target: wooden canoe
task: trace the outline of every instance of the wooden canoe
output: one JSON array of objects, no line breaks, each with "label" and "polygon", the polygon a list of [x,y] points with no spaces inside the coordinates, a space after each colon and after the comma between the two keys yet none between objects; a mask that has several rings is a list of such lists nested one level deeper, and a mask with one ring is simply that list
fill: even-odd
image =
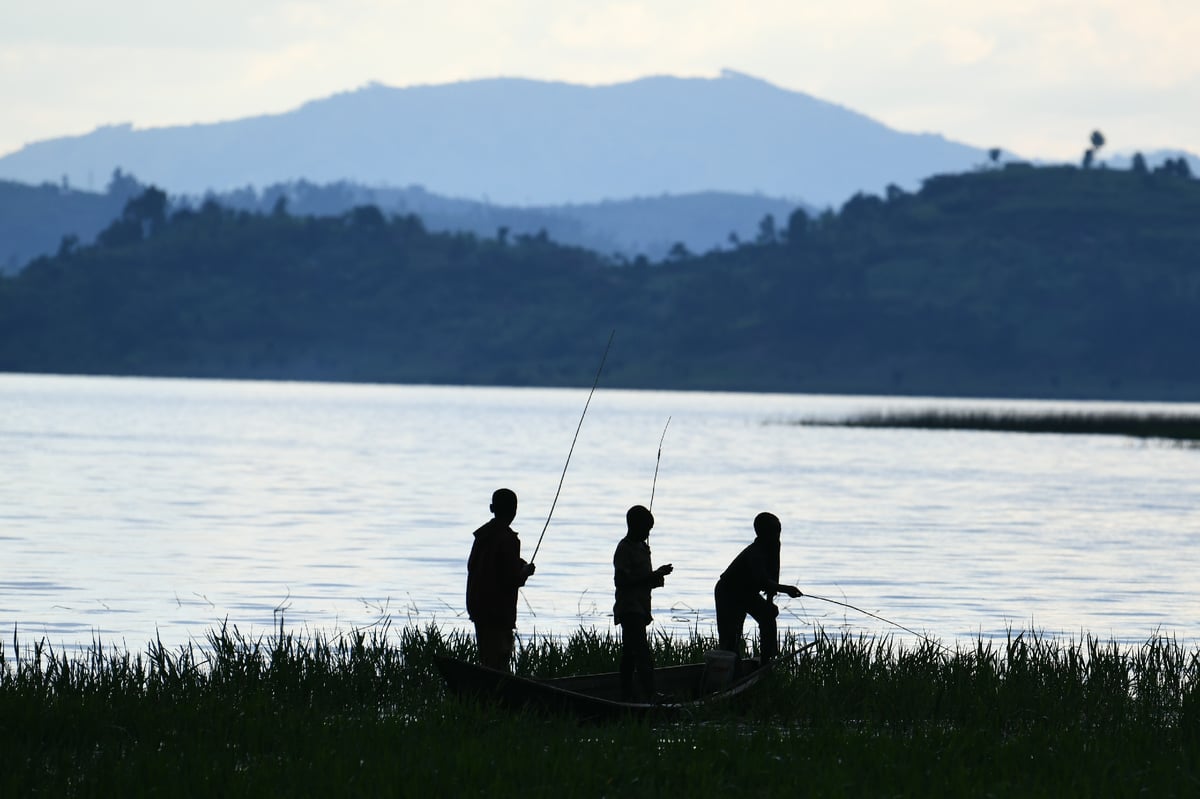
[{"label": "wooden canoe", "polygon": [[705,686],[706,681],[712,682],[712,673],[703,662],[655,669],[655,687],[664,699],[658,702],[630,702],[620,700],[620,678],[617,672],[590,674],[542,680],[518,676],[439,655],[436,659],[437,666],[449,690],[456,695],[497,702],[513,709],[529,709],[572,715],[582,719],[599,720],[623,717],[668,717],[713,704],[738,699],[760,683],[774,661],[762,667],[757,659],[742,659],[736,677],[719,686]]}]

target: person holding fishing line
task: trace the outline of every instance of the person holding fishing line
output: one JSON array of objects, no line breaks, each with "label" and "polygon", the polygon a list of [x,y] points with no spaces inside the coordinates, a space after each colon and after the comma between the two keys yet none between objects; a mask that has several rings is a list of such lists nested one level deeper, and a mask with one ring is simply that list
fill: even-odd
[{"label": "person holding fishing line", "polygon": [[670,563],[653,569],[648,538],[655,520],[650,510],[641,505],[634,505],[626,513],[627,533],[618,544],[613,557],[615,593],[614,622],[622,628],[622,650],[619,668],[622,700],[630,701],[635,697],[634,678],[636,674],[642,700],[651,701],[655,698],[653,661],[647,636],[647,628],[652,620],[650,609],[652,589],[663,586],[667,575],[672,573],[673,567]]},{"label": "person holding fishing line", "polygon": [[797,587],[779,583],[781,522],[774,514],[764,512],[757,515],[754,520],[755,540],[738,554],[722,574],[715,587],[715,599],[719,648],[739,655],[743,644],[743,627],[747,613],[755,619],[759,627],[762,662],[767,662],[778,654],[776,619],[779,611],[773,600],[775,594],[784,593],[793,598],[804,595]]},{"label": "person holding fishing line", "polygon": [[535,565],[520,558],[520,540],[511,526],[517,511],[517,495],[509,489],[501,487],[493,493],[490,508],[495,517],[476,530],[468,562],[466,601],[469,617],[474,622],[480,662],[486,667],[509,672],[513,648],[513,631],[516,626],[516,610],[518,590],[535,571]]}]

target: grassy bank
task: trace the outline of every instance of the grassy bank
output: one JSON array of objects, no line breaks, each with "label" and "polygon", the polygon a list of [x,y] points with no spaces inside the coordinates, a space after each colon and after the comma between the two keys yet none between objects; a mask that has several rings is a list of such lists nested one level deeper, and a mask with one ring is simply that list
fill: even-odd
[{"label": "grassy bank", "polygon": [[1110,435],[1165,439],[1193,443],[1200,442],[1200,416],[1184,414],[1147,414],[1127,412],[1093,412],[1030,413],[942,410],[919,410],[864,413],[841,420],[802,420],[795,423],[802,425],[883,428],[910,428],[944,430],[969,430],[1040,433]]},{"label": "grassy bank", "polygon": [[[79,655],[55,651],[46,642],[0,649],[1,795],[417,795],[648,796],[670,791],[705,796],[734,792],[773,795],[1125,795],[1148,789],[1155,796],[1195,795],[1200,789],[1200,654],[1163,637],[1131,649],[1097,641],[1064,642],[1027,634],[950,653],[931,643],[909,648],[892,640],[826,636],[785,668],[746,705],[659,727],[633,722],[596,726],[473,705],[445,696],[432,664],[434,652],[473,658],[470,636],[409,628],[329,637],[285,633],[251,639],[230,628],[211,633],[205,644],[169,649],[156,642],[137,655],[96,645]],[[609,635],[582,630],[565,640],[524,641],[517,656],[517,672],[541,677],[614,668],[620,645]],[[713,644],[712,640],[657,638],[654,644],[659,665],[692,660]]]}]

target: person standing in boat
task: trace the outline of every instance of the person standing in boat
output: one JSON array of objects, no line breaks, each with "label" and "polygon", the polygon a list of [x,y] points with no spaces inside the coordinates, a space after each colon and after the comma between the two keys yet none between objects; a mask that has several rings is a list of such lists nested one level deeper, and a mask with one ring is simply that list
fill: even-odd
[{"label": "person standing in boat", "polygon": [[794,586],[779,583],[781,522],[774,514],[764,512],[757,515],[754,520],[755,540],[738,554],[722,574],[715,587],[715,600],[719,645],[720,649],[740,654],[743,641],[743,627],[747,613],[755,619],[759,627],[762,662],[766,662],[778,654],[776,619],[778,612],[773,600],[776,594],[783,593],[793,598],[802,597],[802,592]]},{"label": "person standing in boat", "polygon": [[671,563],[653,569],[648,538],[655,521],[651,510],[636,504],[626,513],[627,533],[618,544],[613,557],[615,591],[614,622],[622,628],[622,650],[620,662],[620,673],[622,700],[634,699],[634,679],[635,675],[643,699],[649,701],[655,697],[652,655],[647,637],[647,628],[652,620],[650,609],[652,588],[664,586],[665,576],[673,572]]},{"label": "person standing in boat", "polygon": [[468,562],[466,601],[469,617],[474,622],[480,661],[484,666],[503,671],[509,671],[513,648],[513,631],[516,626],[516,610],[518,590],[535,571],[535,565],[520,558],[520,543],[517,533],[510,527],[517,513],[517,495],[509,489],[501,488],[493,492],[490,509],[495,517],[475,531],[474,540]]}]

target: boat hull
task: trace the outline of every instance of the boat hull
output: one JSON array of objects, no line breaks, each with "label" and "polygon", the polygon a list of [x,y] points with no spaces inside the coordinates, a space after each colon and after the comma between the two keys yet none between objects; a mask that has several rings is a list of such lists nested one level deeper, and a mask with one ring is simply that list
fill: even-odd
[{"label": "boat hull", "polygon": [[771,668],[760,666],[758,660],[742,659],[736,678],[716,690],[705,690],[706,663],[697,663],[655,669],[655,684],[665,699],[657,702],[629,702],[620,700],[620,675],[616,672],[583,675],[543,680],[530,679],[439,655],[436,659],[437,666],[449,690],[456,695],[495,702],[514,709],[542,711],[593,720],[626,717],[668,717],[713,704],[738,699],[759,684]]}]

